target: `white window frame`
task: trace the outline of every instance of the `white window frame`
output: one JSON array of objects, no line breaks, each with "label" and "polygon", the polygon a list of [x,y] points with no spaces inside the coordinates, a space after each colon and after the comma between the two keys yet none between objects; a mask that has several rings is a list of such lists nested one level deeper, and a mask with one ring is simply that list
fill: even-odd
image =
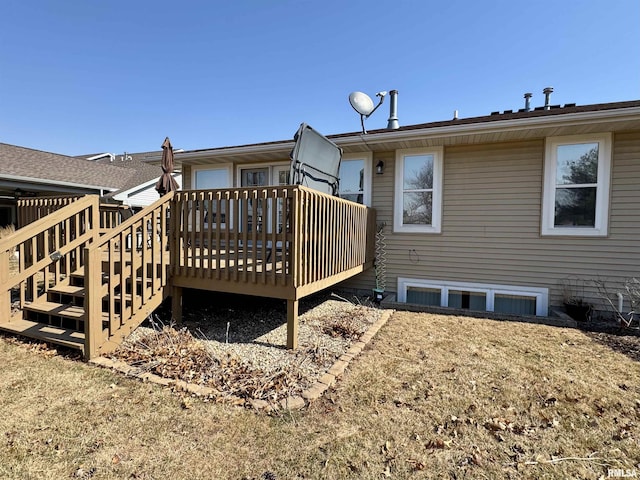
[{"label": "white window frame", "polygon": [[341,163],[345,161],[364,160],[363,192],[363,204],[370,207],[372,199],[371,191],[372,189],[372,184],[373,156],[372,152],[362,152],[364,153],[352,154],[344,154],[342,157]]},{"label": "white window frame", "polygon": [[[290,166],[290,162],[279,162],[275,163],[256,163],[240,164],[236,165],[236,184],[238,188],[245,188],[241,187],[242,179],[242,171],[246,169],[250,170],[253,169],[267,169],[268,183],[266,186],[279,186],[278,183],[277,174],[281,171],[285,171],[289,172]],[[271,215],[267,215],[267,228],[270,232],[272,227]],[[277,204],[281,205],[280,199]]]},{"label": "white window frame", "polygon": [[549,305],[549,293],[548,288],[519,286],[513,286],[494,284],[448,281],[431,280],[399,277],[397,290],[398,302],[402,303],[406,303],[407,293],[407,288],[410,287],[440,289],[441,293],[441,307],[448,307],[448,302],[449,290],[460,290],[464,291],[486,293],[486,311],[494,312],[495,294],[531,297],[536,299],[536,316],[547,316]]},{"label": "white window frame", "polygon": [[239,164],[236,165],[236,184],[239,189],[241,186],[242,176],[242,170],[249,169],[259,169],[264,168],[268,169],[268,175],[269,181],[268,186],[272,186],[277,184],[275,176],[278,171],[284,169],[281,167],[286,167],[288,170],[290,163],[279,162],[277,163],[261,163]]},{"label": "white window frame", "polygon": [[[422,149],[402,149],[396,151],[395,174],[394,213],[394,232],[401,233],[433,233],[437,234],[441,233],[442,211],[443,169],[443,147],[438,148]],[[404,157],[413,155],[433,155],[434,159],[433,185],[432,200],[432,225],[408,225],[403,224],[403,190]]]},{"label": "white window frame", "polygon": [[[560,236],[604,236],[608,234],[609,199],[611,171],[611,155],[612,135],[608,133],[593,135],[579,135],[552,137],[546,138],[544,166],[544,187],[542,204],[541,235]],[[557,147],[564,145],[573,145],[582,143],[598,143],[598,162],[596,192],[596,202],[595,223],[594,227],[560,226],[555,226],[555,210],[557,158]]]},{"label": "white window frame", "polygon": [[211,165],[192,167],[191,172],[191,180],[192,190],[198,189],[196,184],[196,180],[197,172],[201,171],[212,170],[226,170],[227,176],[227,186],[221,188],[230,188],[233,183],[233,170],[231,164],[221,164],[216,166]]}]

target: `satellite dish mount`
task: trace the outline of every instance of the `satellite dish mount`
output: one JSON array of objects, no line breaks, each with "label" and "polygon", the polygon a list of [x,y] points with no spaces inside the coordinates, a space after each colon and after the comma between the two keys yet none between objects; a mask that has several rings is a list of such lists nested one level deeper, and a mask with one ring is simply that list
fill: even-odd
[{"label": "satellite dish mount", "polygon": [[350,93],[349,98],[350,105],[360,114],[361,119],[362,133],[365,134],[367,133],[365,129],[364,120],[373,114],[382,104],[387,93],[386,91],[377,92],[376,96],[380,98],[378,104],[374,107],[372,99],[366,94],[358,91]]}]

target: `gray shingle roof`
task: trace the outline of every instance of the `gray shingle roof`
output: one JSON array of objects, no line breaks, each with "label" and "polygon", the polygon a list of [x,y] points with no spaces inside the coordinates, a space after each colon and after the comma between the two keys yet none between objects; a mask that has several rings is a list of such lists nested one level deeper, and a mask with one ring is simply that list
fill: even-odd
[{"label": "gray shingle roof", "polygon": [[[152,153],[159,154],[159,152],[143,152],[139,153],[127,153],[125,159],[125,155],[115,155],[112,161],[110,157],[104,157],[97,160],[87,161],[99,165],[112,166],[120,168],[124,168],[132,172],[127,181],[118,188],[118,191],[125,191],[159,178],[162,173],[161,167],[157,165],[151,165],[142,161],[142,159]],[[95,155],[84,155],[77,158],[90,158]],[[116,194],[116,191],[111,194]]]},{"label": "gray shingle roof", "polygon": [[0,142],[0,177],[11,178],[19,177],[32,179],[44,183],[56,183],[89,187],[94,187],[112,190],[119,190],[128,183],[135,174],[135,170],[118,166],[97,164],[78,158],[16,146]]}]

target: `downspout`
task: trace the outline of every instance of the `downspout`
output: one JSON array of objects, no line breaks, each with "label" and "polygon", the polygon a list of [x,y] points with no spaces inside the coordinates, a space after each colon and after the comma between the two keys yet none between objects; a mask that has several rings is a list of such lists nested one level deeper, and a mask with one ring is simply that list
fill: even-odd
[{"label": "downspout", "polygon": [[622,314],[624,302],[624,298],[622,293],[618,292],[617,291],[618,305],[618,310],[620,314]]}]

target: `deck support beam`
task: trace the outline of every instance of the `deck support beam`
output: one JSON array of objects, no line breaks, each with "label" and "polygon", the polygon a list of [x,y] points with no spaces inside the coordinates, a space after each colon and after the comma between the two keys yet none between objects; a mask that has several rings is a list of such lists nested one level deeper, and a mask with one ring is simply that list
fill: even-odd
[{"label": "deck support beam", "polygon": [[295,300],[287,300],[287,348],[295,350],[298,346],[298,330],[299,326],[298,317],[298,312],[299,302],[296,298]]},{"label": "deck support beam", "polygon": [[172,320],[178,324],[182,324],[182,314],[183,292],[183,287],[173,286],[172,289],[171,307],[172,309]]}]

